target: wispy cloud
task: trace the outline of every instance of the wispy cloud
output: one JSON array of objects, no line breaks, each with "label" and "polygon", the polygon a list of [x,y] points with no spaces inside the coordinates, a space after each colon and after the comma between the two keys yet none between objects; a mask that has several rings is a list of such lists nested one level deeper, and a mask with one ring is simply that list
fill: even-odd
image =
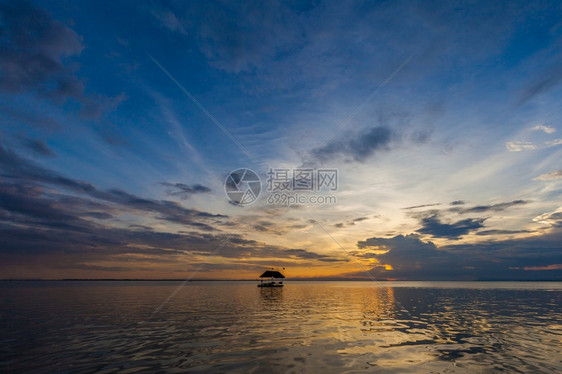
[{"label": "wispy cloud", "polygon": [[222,125],[192,94],[179,82],[177,80],[160,62],[150,55],[147,55],[161,71],[183,92],[204,114],[228,137],[237,145],[239,149],[251,159],[252,159],[252,155],[248,151],[232,134],[229,130]]},{"label": "wispy cloud", "polygon": [[553,227],[562,227],[562,208],[560,208],[555,211],[542,214],[534,218],[533,221],[549,225]]},{"label": "wispy cloud", "polygon": [[518,206],[527,204],[530,202],[523,200],[515,200],[513,201],[493,204],[485,205],[478,205],[478,206],[462,208],[458,207],[449,208],[448,210],[452,212],[456,212],[460,214],[469,213],[479,213],[483,212],[492,211],[499,212],[514,206]]},{"label": "wispy cloud", "polygon": [[536,149],[536,147],[532,142],[524,141],[509,141],[511,142],[506,142],[506,147],[508,151],[513,152],[518,152],[526,150],[532,150]]},{"label": "wispy cloud", "polygon": [[550,126],[544,125],[537,125],[531,128],[533,129],[530,130],[537,131],[542,131],[548,134],[554,133],[556,130],[556,129]]},{"label": "wispy cloud", "polygon": [[562,170],[556,170],[551,172],[543,174],[539,176],[534,178],[534,180],[541,180],[543,181],[561,179],[562,177]]},{"label": "wispy cloud", "polygon": [[164,27],[168,29],[173,32],[177,32],[183,34],[187,34],[186,30],[182,23],[172,11],[163,9],[156,9],[158,8],[152,10],[152,13],[161,24]]},{"label": "wispy cloud", "polygon": [[411,206],[402,208],[402,209],[407,210],[422,208],[428,207],[437,206],[441,205],[441,203],[432,203],[430,204],[426,204]]},{"label": "wispy cloud", "polygon": [[527,266],[523,267],[524,270],[529,271],[536,271],[555,270],[562,270],[562,264],[550,264],[552,265],[542,266]]},{"label": "wispy cloud", "polygon": [[554,140],[545,142],[546,145],[550,147],[560,145],[562,145],[562,139],[556,139]]},{"label": "wispy cloud", "polygon": [[23,145],[37,155],[48,157],[55,157],[56,155],[52,149],[50,149],[48,145],[42,140],[25,137],[19,137]]},{"label": "wispy cloud", "polygon": [[485,230],[477,232],[476,235],[481,236],[489,236],[494,235],[492,236],[501,235],[519,234],[526,233],[531,233],[534,231],[528,230],[503,230],[493,229],[491,230]]},{"label": "wispy cloud", "polygon": [[166,187],[166,191],[167,195],[180,197],[182,199],[188,199],[191,195],[211,192],[211,189],[205,186],[199,184],[189,185],[182,183],[174,183],[162,182],[161,185]]},{"label": "wispy cloud", "polygon": [[556,63],[553,67],[546,69],[539,74],[533,77],[531,81],[526,86],[519,98],[518,104],[521,105],[525,104],[535,98],[552,90],[562,82],[562,69],[558,60]]}]

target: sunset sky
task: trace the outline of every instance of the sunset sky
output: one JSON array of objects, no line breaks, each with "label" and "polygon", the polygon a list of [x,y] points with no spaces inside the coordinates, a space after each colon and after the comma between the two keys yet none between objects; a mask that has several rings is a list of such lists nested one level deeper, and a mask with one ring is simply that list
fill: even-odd
[{"label": "sunset sky", "polygon": [[[0,278],[107,278],[254,279],[266,267],[285,267],[288,278],[331,277],[378,279],[562,279],[562,5],[558,2],[363,2],[359,1],[219,2],[29,2],[0,1]],[[269,204],[266,178],[269,169],[337,169],[338,190],[313,193],[338,199],[333,204]],[[223,184],[231,171],[246,167],[259,174],[263,186],[257,202],[241,205],[230,203]]]}]

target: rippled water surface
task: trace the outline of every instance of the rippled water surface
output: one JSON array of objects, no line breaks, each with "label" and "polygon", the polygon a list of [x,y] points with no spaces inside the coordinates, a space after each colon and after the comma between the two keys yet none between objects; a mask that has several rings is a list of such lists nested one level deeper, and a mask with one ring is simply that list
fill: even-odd
[{"label": "rippled water surface", "polygon": [[[124,372],[239,372],[243,373],[290,372],[352,373],[357,372],[418,372],[422,373],[483,372],[562,372],[562,283],[533,283],[347,282],[288,282],[283,289],[260,289],[252,282],[190,282],[178,290],[179,282],[0,282],[0,372]],[[176,291],[168,303],[161,304]]]}]

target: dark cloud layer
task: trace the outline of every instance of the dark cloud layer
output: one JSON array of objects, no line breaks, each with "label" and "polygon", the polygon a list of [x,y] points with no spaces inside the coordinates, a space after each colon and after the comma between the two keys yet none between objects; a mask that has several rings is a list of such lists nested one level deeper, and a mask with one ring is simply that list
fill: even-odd
[{"label": "dark cloud layer", "polygon": [[[113,95],[91,92],[86,93],[84,81],[77,73],[79,65],[76,60],[84,48],[83,38],[70,28],[54,18],[44,10],[24,1],[0,3],[0,92],[11,94],[32,94],[60,104],[69,100],[79,104],[79,112],[84,119],[98,119],[103,115],[115,110],[127,97],[123,92]],[[37,127],[58,128],[57,124],[50,118],[40,117],[11,108],[0,108],[3,117]],[[110,136],[106,124],[99,124],[96,129],[109,144],[115,144],[115,136]],[[35,149],[46,154],[46,147],[38,148],[36,143]]]},{"label": "dark cloud layer", "polygon": [[[227,216],[186,208],[175,202],[145,198],[117,189],[101,190],[89,183],[68,178],[50,170],[41,167],[0,146],[0,261],[3,267],[17,266],[32,267],[37,258],[49,258],[50,269],[65,269],[119,271],[136,269],[130,262],[150,262],[146,266],[161,263],[175,264],[187,261],[191,263],[198,262],[205,256],[218,256],[230,261],[244,258],[247,263],[263,259],[279,258],[289,262],[298,260],[331,262],[344,260],[311,252],[304,249],[292,249],[275,246],[245,238],[241,235],[224,233],[217,228]],[[187,231],[175,233],[158,232],[144,225],[129,225],[129,229],[120,227],[118,217],[124,213],[132,223],[135,217],[144,220],[163,220],[184,226]],[[112,261],[117,263],[128,262],[122,266],[99,267],[86,263],[90,261]],[[207,188],[200,185],[188,186],[180,184],[180,189],[198,193],[206,192]],[[261,268],[264,264],[253,264],[254,268]]]},{"label": "dark cloud layer", "polygon": [[119,205],[123,209],[129,209],[155,213],[156,218],[182,224],[195,224],[201,227],[200,222],[196,224],[197,220],[216,218],[227,218],[220,214],[213,214],[186,208],[173,201],[149,199],[137,196],[118,189],[100,190],[90,183],[65,177],[57,173],[39,166],[0,146],[0,166],[2,166],[2,177],[8,178],[25,183],[40,183],[55,186],[76,193],[85,194],[92,198]]},{"label": "dark cloud layer", "polygon": [[[360,3],[314,1],[310,2],[218,3],[213,2],[189,3],[168,3],[151,11],[157,24],[181,36],[196,39],[199,48],[213,66],[231,73],[273,71],[288,84],[300,84],[308,79],[326,79],[326,72],[337,72],[347,77],[351,69],[371,72],[370,76],[380,73],[375,80],[382,81],[391,73],[386,70],[388,61],[396,64],[395,55],[416,55],[416,71],[424,71],[451,66],[462,67],[505,48],[505,43],[511,35],[513,24],[530,14],[545,10],[545,6],[498,2],[474,4],[465,2],[460,3],[411,1],[390,6],[376,2]],[[468,50],[472,53],[458,53]],[[204,23],[196,22],[204,18]]]},{"label": "dark cloud layer", "polygon": [[461,214],[468,213],[479,213],[491,211],[497,212],[502,211],[511,207],[516,206],[528,204],[528,201],[522,200],[513,200],[515,201],[486,205],[481,205],[468,208],[462,208],[458,207],[450,208],[449,211],[456,212]]},{"label": "dark cloud layer", "polygon": [[327,161],[337,157],[342,157],[351,159],[359,162],[363,162],[368,158],[372,156],[377,152],[390,150],[390,146],[396,135],[391,128],[384,126],[379,126],[368,129],[366,129],[359,133],[355,134],[348,134],[343,136],[343,139],[331,140],[325,145],[311,151],[313,158],[319,161]]},{"label": "dark cloud layer", "polygon": [[[562,264],[562,232],[556,231],[542,236],[474,244],[451,245],[438,248],[431,241],[425,242],[417,235],[399,235],[392,238],[385,238],[373,237],[357,243],[359,250],[355,256],[367,258],[377,258],[382,266],[375,266],[371,271],[378,277],[417,280],[448,280],[507,279],[562,279],[562,268],[553,265]],[[388,250],[383,254],[377,254],[369,249],[374,248]],[[392,265],[393,270],[385,270],[382,264]]]},{"label": "dark cloud layer", "polygon": [[[225,4],[225,7],[204,7],[200,12],[208,14],[208,22],[204,23],[198,31],[198,37],[201,50],[214,65],[222,69],[233,72],[247,71],[275,58],[277,54],[289,53],[296,43],[305,42],[294,22],[291,28],[284,18],[288,17],[298,22],[297,16],[280,3],[272,2],[264,2],[262,3],[253,3]],[[238,13],[240,16],[233,17],[231,13]],[[276,44],[264,41],[276,40]]]},{"label": "dark cloud layer", "polygon": [[161,185],[166,187],[166,193],[170,196],[176,196],[182,199],[188,199],[191,195],[211,192],[211,189],[205,186],[199,184],[189,185],[181,183],[172,183],[162,182]]},{"label": "dark cloud layer", "polygon": [[47,157],[55,157],[56,155],[53,150],[51,150],[47,144],[43,141],[38,139],[34,139],[25,137],[21,137],[21,141],[23,145],[37,155]]},{"label": "dark cloud layer", "polygon": [[[10,223],[0,220],[0,258],[4,267],[19,265],[33,268],[36,258],[50,258],[48,266],[54,270],[62,266],[67,269],[81,269],[80,264],[98,261],[110,261],[123,264],[122,270],[134,270],[134,263],[145,263],[149,269],[157,269],[159,264],[167,264],[175,266],[185,264],[191,267],[197,265],[210,256],[222,258],[222,265],[236,269],[238,261],[255,263],[265,259],[280,259],[286,262],[305,260],[328,262],[345,260],[318,254],[302,249],[289,249],[252,240],[237,234],[209,234],[197,232],[186,232],[180,233],[158,232],[139,226],[131,229],[124,229],[105,226],[90,221],[82,220],[60,211],[54,211],[40,218],[37,213],[20,209],[17,216],[10,212]],[[72,225],[59,224],[63,221],[72,222]],[[254,265],[254,269],[262,268],[263,264]]]},{"label": "dark cloud layer", "polygon": [[83,49],[82,38],[72,30],[60,22],[51,18],[46,12],[25,2],[16,1],[0,4],[0,39],[2,46],[0,50],[0,90],[13,93],[31,89],[51,97],[81,97],[83,92],[83,85],[70,69],[64,64],[67,58],[79,55]]},{"label": "dark cloud layer", "polygon": [[457,239],[464,235],[472,232],[484,227],[484,223],[485,219],[481,218],[459,220],[451,223],[443,223],[437,215],[430,215],[432,216],[425,217],[421,219],[421,228],[417,230],[417,232],[430,235],[437,238]]},{"label": "dark cloud layer", "polygon": [[[465,202],[461,200],[450,202],[452,206],[442,210],[434,209],[418,211],[410,211],[416,208],[420,208],[433,206],[441,204],[427,204],[409,207],[403,209],[410,210],[408,216],[418,219],[421,226],[417,231],[417,233],[430,235],[435,238],[459,239],[464,235],[476,232],[480,229],[484,227],[484,223],[487,218],[478,217],[459,220],[451,220],[451,215],[458,215],[474,213],[497,212],[503,211],[512,207],[524,205],[529,203],[529,201],[521,200],[515,200],[508,202],[503,202],[494,204],[482,205],[467,207]],[[478,232],[478,235],[493,235],[493,233],[502,234],[524,233],[525,231],[515,231],[488,230]],[[448,222],[443,222],[444,216],[449,218]]]}]

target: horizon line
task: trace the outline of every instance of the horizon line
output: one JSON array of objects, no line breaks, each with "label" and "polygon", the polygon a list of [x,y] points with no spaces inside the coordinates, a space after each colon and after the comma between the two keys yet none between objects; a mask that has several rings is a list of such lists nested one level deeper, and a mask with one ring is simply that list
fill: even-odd
[{"label": "horizon line", "polygon": [[[497,278],[484,278],[480,279],[377,279],[376,282],[490,282],[494,281],[501,282],[562,282],[562,279],[519,279]],[[0,279],[0,282],[19,281],[55,281],[59,282],[68,281],[152,281],[163,282],[167,281],[176,282],[183,282],[187,279],[177,278],[158,278],[154,279],[148,278],[59,278],[55,279],[33,278],[26,278],[14,279]],[[336,281],[367,282],[373,282],[373,279],[355,278],[292,278],[287,281],[295,281],[299,282],[308,281]],[[187,282],[217,282],[221,281],[226,282],[256,282],[260,279],[191,279]],[[288,280],[284,278],[284,283]]]}]

